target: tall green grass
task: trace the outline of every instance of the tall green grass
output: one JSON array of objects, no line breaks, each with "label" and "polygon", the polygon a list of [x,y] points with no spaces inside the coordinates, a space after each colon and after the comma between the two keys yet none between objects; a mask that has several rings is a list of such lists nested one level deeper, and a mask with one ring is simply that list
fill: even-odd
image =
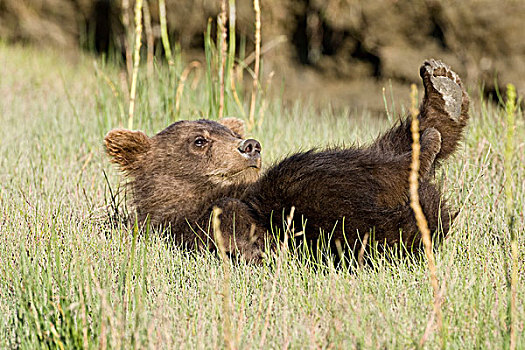
[{"label": "tall green grass", "polygon": [[[331,263],[313,267],[311,261],[291,252],[274,253],[263,266],[251,266],[238,262],[225,271],[222,260],[211,254],[180,250],[153,233],[138,235],[136,230],[107,223],[109,189],[104,178],[104,171],[114,191],[123,180],[103,155],[102,138],[109,129],[128,124],[123,111],[126,88],[115,65],[97,60],[98,74],[91,57],[81,56],[73,63],[54,53],[0,44],[0,64],[3,73],[0,82],[0,307],[0,348],[217,348],[225,346],[225,325],[230,325],[230,346],[240,348],[418,348],[432,309],[433,298],[425,263],[415,258],[374,256],[371,266],[352,270],[334,268]],[[525,202],[525,129],[523,111],[516,110],[514,155],[505,171],[505,110],[480,100],[474,102],[463,148],[437,174],[452,205],[460,210],[449,236],[435,256],[439,281],[447,281],[442,306],[447,348],[504,348],[509,345],[508,290],[505,267],[511,260],[510,251],[501,248],[510,246],[505,209],[504,180],[512,178],[514,229],[517,245],[516,314],[516,349],[525,347],[524,325],[525,221],[523,214]],[[268,101],[265,120],[250,135],[262,142],[264,163],[269,164],[294,151],[317,146],[368,142],[390,123],[355,111],[317,108],[301,100],[286,106],[277,98]],[[139,73],[134,127],[153,134],[178,119],[196,119],[217,111],[211,106],[211,79],[201,79],[194,89],[188,84],[181,95],[179,114],[175,112],[175,92],[185,66],[176,53],[171,68],[158,63],[151,78]],[[229,273],[229,322],[224,322],[224,273]],[[225,115],[242,115],[227,88]],[[423,348],[439,348],[439,333],[431,333]],[[241,103],[247,96],[240,90]]]}]

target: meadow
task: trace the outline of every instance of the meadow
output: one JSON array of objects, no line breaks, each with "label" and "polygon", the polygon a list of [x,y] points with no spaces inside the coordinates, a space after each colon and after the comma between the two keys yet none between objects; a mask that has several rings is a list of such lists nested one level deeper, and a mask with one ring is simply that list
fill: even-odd
[{"label": "meadow", "polygon": [[[138,232],[123,225],[108,222],[113,211],[126,209],[122,178],[104,154],[102,139],[111,128],[128,126],[126,85],[117,65],[86,55],[65,56],[57,52],[0,44],[0,348],[245,348],[284,348],[451,349],[508,348],[510,334],[509,327],[510,234],[505,205],[504,181],[510,178],[513,197],[512,211],[518,243],[517,305],[516,310],[517,348],[525,348],[525,217],[525,129],[523,113],[518,109],[510,171],[505,171],[506,113],[502,106],[479,99],[472,100],[470,121],[461,150],[436,173],[452,206],[460,210],[448,238],[435,254],[442,297],[443,329],[438,332],[433,319],[433,297],[425,257],[372,256],[370,266],[348,269],[335,267],[329,262],[321,265],[290,252],[273,252],[263,266],[224,262],[212,253],[185,251],[164,241],[156,232]],[[370,142],[379,132],[388,128],[403,112],[397,102],[385,97],[388,117],[379,117],[363,111],[314,106],[304,99],[285,103],[281,98],[266,96],[264,87],[257,97],[256,122],[249,135],[261,141],[266,166],[292,152],[313,147]],[[177,120],[217,116],[216,91],[212,74],[203,74],[197,82],[191,72],[177,99],[177,90],[186,65],[177,52],[173,66],[157,63],[149,74],[141,66],[137,87],[137,100],[133,127],[151,135]],[[223,113],[247,119],[249,95],[239,87],[237,98],[227,89]]]}]

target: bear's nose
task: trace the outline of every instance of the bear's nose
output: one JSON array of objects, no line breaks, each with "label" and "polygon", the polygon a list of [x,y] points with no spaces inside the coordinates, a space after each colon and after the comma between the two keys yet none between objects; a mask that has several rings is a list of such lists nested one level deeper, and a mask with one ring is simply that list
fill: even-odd
[{"label": "bear's nose", "polygon": [[261,145],[257,140],[253,139],[248,139],[243,141],[242,141],[238,148],[239,151],[243,154],[245,154],[249,156],[256,156],[260,154],[261,150]]}]

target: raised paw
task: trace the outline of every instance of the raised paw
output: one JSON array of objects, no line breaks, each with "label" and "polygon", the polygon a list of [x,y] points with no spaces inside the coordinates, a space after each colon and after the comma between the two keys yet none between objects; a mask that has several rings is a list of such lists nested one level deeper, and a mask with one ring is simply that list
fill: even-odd
[{"label": "raised paw", "polygon": [[431,108],[442,111],[451,119],[456,122],[468,118],[468,97],[462,85],[461,79],[449,66],[438,60],[429,59],[420,67],[420,73],[425,89],[425,98],[423,102],[423,109]]}]

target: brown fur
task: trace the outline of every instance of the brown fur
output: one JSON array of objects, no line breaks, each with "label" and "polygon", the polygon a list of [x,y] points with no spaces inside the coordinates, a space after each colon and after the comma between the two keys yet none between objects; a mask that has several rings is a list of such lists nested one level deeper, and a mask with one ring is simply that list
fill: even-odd
[{"label": "brown fur", "polygon": [[[154,226],[170,226],[170,231],[175,240],[190,246],[208,246],[212,241],[208,236],[211,210],[215,207],[222,208],[221,229],[227,240],[226,250],[231,253],[241,253],[247,260],[259,260],[267,233],[282,226],[284,217],[295,206],[294,227],[301,230],[306,219],[305,230],[300,238],[315,244],[321,231],[332,233],[332,243],[339,239],[352,251],[359,241],[359,235],[372,231],[376,240],[391,245],[402,242],[408,245],[419,242],[419,235],[408,198],[408,176],[410,171],[412,138],[408,119],[399,123],[367,147],[309,151],[295,154],[283,160],[258,177],[260,166],[260,145],[254,140],[243,140],[243,125],[238,119],[229,118],[216,122],[206,120],[177,122],[151,138],[140,132],[113,129],[105,138],[107,152],[132,180],[134,202],[140,222],[149,216]],[[468,118],[468,97],[457,75],[441,62],[429,60],[420,69],[425,89],[425,95],[420,111],[421,138],[420,201],[431,231],[447,233],[451,222],[451,215],[438,188],[432,181],[432,169],[455,151]]]}]

